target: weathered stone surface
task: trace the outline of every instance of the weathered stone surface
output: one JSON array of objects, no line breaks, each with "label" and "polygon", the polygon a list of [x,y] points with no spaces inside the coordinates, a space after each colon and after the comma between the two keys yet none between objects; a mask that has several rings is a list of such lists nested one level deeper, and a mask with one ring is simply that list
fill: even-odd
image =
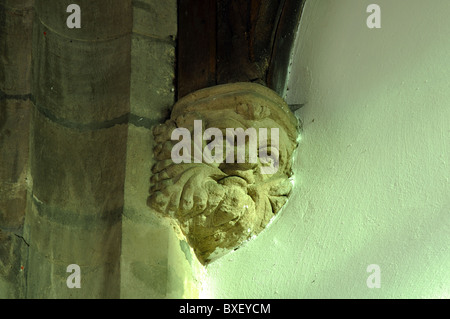
[{"label": "weathered stone surface", "polygon": [[191,248],[186,244],[187,248],[182,245],[183,241],[178,237],[171,224],[157,216],[148,215],[145,223],[135,221],[125,216],[122,222],[123,226],[122,256],[121,263],[121,298],[154,298],[158,299],[175,298],[198,298],[199,294],[198,275],[201,271],[201,265],[190,253]]},{"label": "weathered stone surface", "polygon": [[25,215],[27,184],[26,181],[28,158],[29,116],[31,103],[29,101],[13,100],[8,99],[0,101],[0,228],[17,230],[22,228]]},{"label": "weathered stone surface", "polygon": [[[239,245],[261,231],[286,202],[291,186],[289,179],[291,175],[291,158],[297,143],[297,120],[286,104],[276,93],[261,85],[249,83],[235,83],[208,88],[194,92],[178,101],[172,110],[171,117],[166,123],[156,127],[154,131],[156,144],[154,151],[157,162],[153,169],[151,194],[149,198],[149,205],[165,216],[169,216],[177,220],[184,234],[201,262],[206,263]],[[256,163],[249,163],[248,153],[244,163],[226,162],[205,164],[204,159],[194,164],[195,152],[195,141],[194,120],[201,120],[203,125],[201,135],[208,128],[216,128],[222,131],[224,142],[227,138],[225,132],[226,128],[244,128],[266,129],[277,128],[279,132],[278,146],[273,140],[270,144],[260,134],[258,143],[260,152],[262,148],[271,149],[272,166],[278,164],[277,169],[268,174],[262,172],[263,167],[267,168],[266,158],[262,158],[260,153]],[[173,147],[177,142],[171,140],[171,134],[175,128],[185,128],[189,130],[193,141],[189,157],[190,163],[174,164],[171,152]],[[198,148],[205,149],[206,140]]]},{"label": "weathered stone surface", "polygon": [[13,232],[0,229],[0,299],[11,298],[21,298],[25,297],[25,291],[21,288],[25,287],[26,280],[25,261],[23,257],[27,255],[28,245],[21,236]]},{"label": "weathered stone surface", "polygon": [[[148,214],[144,221],[136,221],[132,218],[127,217],[131,207],[124,211],[123,228],[122,252],[121,267],[121,298],[154,298],[161,299],[170,297],[169,290],[177,288],[183,290],[183,284],[173,287],[169,282],[169,253],[170,241],[177,239],[172,237],[173,231],[169,225],[164,223],[154,216]],[[183,296],[183,291],[172,298],[180,298]],[[192,271],[189,267],[188,275]],[[186,281],[191,280],[185,277]],[[136,211],[132,215],[136,216]]]},{"label": "weathered stone surface", "polygon": [[197,298],[200,292],[196,274],[201,271],[201,265],[189,251],[189,246],[182,248],[182,236],[178,236],[181,231],[146,205],[150,184],[151,168],[155,161],[152,150],[155,143],[150,129],[154,124],[162,122],[169,117],[170,111],[175,99],[174,73],[175,67],[175,39],[177,28],[176,22],[177,14],[176,1],[172,0],[163,2],[147,0],[143,1],[133,1],[133,29],[131,51],[131,64],[130,123],[128,127],[124,214],[122,220],[121,270],[121,298]]},{"label": "weathered stone surface", "polygon": [[[84,299],[92,299],[119,298],[119,281],[115,278],[119,278],[119,265],[117,262],[92,265],[93,264],[79,264],[80,268],[80,276],[81,288],[67,288],[67,278],[72,274],[67,271],[67,266],[76,262],[76,256],[70,261],[53,259],[44,253],[36,249],[30,249],[28,266],[29,270],[27,274],[27,298],[34,299],[46,299],[50,298],[67,299],[65,298],[73,299],[77,298]],[[88,246],[85,255],[90,251],[94,254],[101,254],[101,250],[94,251]]]},{"label": "weathered stone surface", "polygon": [[[120,263],[122,226],[121,221],[123,211],[126,151],[129,112],[130,64],[131,1],[81,1],[76,3],[81,7],[81,29],[69,29],[66,25],[66,8],[72,1],[36,1],[35,6],[36,16],[33,31],[32,90],[33,109],[30,142],[30,179],[31,191],[28,196],[27,215],[23,236],[29,241],[27,298],[116,298],[120,296]],[[82,289],[71,289],[66,286],[66,279],[70,274],[65,271],[70,264],[80,265]]]},{"label": "weathered stone surface", "polygon": [[[181,236],[177,236],[178,229],[174,230],[173,225],[149,208],[146,203],[150,186],[151,167],[154,163],[152,147],[156,144],[149,129],[130,124],[128,132],[126,173],[125,186],[125,204],[122,221],[121,270],[121,298],[196,298],[199,294],[195,272],[200,270],[201,265],[193,258],[181,248]],[[188,252],[191,247],[187,246]]]},{"label": "weathered stone surface", "polygon": [[175,65],[175,42],[163,41],[134,34],[132,40],[132,51],[131,65],[132,69],[131,82],[131,95],[130,99],[132,112],[137,115],[148,118],[158,123],[168,118],[170,109],[175,101],[174,73]]},{"label": "weathered stone surface", "polygon": [[[28,267],[27,290],[27,298],[119,298],[120,258],[121,229],[120,212],[116,214],[115,222],[109,221],[105,218],[101,221],[97,218],[87,219],[79,216],[78,212],[65,212],[57,208],[50,208],[31,199],[32,208],[28,210],[26,236],[30,245],[27,263]],[[67,267],[72,264],[76,264],[80,266],[81,289],[68,289],[66,282],[68,276]],[[55,220],[46,216],[53,215],[47,211],[52,210],[62,216]]]},{"label": "weathered stone surface", "polygon": [[20,95],[30,93],[30,74],[31,52],[31,45],[33,12],[32,7],[17,7],[20,3],[14,5],[14,7],[4,6],[0,2],[0,48],[1,46],[0,55],[1,62],[0,65],[0,90],[7,94]]},{"label": "weathered stone surface", "polygon": [[[176,1],[133,1],[107,0],[95,1],[81,0],[76,2],[81,8],[81,29],[68,29],[66,7],[74,1],[20,0],[0,0],[0,20],[7,23],[1,24],[0,45],[6,49],[0,51],[0,90],[15,99],[0,101],[0,257],[0,298],[198,298],[196,273],[200,266],[192,250],[183,240],[180,230],[147,207],[154,143],[150,126],[167,118],[175,96],[174,80],[176,24]],[[69,289],[66,284],[68,264],[78,264],[81,269],[81,289]],[[21,22],[30,22],[26,30],[18,28]],[[31,108],[31,125],[28,129],[29,108]],[[35,21],[32,29],[30,20],[34,14]],[[25,206],[26,210],[25,226],[23,226]]]},{"label": "weathered stone surface", "polygon": [[117,39],[95,42],[78,41],[63,37],[56,33],[48,31],[47,27],[37,20],[34,27],[33,62],[33,95],[37,107],[44,111],[51,117],[75,128],[80,127],[87,127],[93,129],[110,126],[118,121],[124,123],[129,110],[130,39],[129,35]]},{"label": "weathered stone surface", "polygon": [[[129,125],[128,129],[128,133],[126,157],[126,173],[124,195],[124,201],[126,209],[124,215],[138,223],[152,223],[152,220],[149,216],[148,212],[149,208],[146,204],[146,200],[150,186],[150,180],[151,168],[153,161],[153,157],[152,146],[154,143],[150,129]],[[149,173],[144,174],[145,170]]]},{"label": "weathered stone surface", "polygon": [[[27,241],[30,245],[30,251],[37,251],[51,262],[63,262],[67,265],[74,263],[81,265],[96,266],[107,263],[117,263],[120,256],[121,228],[121,210],[104,213],[100,217],[99,215],[84,216],[79,212],[83,210],[82,203],[79,211],[65,211],[58,207],[53,207],[50,205],[43,205],[33,198],[29,204],[31,207],[27,214],[27,224],[26,235]],[[29,263],[34,263],[31,259]]]},{"label": "weathered stone surface", "polygon": [[135,0],[133,3],[133,32],[143,35],[165,39],[175,39],[177,32],[177,1],[175,0],[162,1],[146,0]]},{"label": "weathered stone surface", "polygon": [[[126,34],[129,34],[132,26],[132,11],[131,0],[99,0],[95,1],[87,0],[60,0],[56,1],[40,0],[36,0],[34,5],[36,13],[39,18],[47,28],[47,34],[52,33],[56,33],[63,37],[70,39],[75,39],[93,42],[101,42],[118,38]],[[81,8],[81,28],[68,28],[66,23],[67,19],[71,13],[66,12],[68,5],[76,3]]]},{"label": "weathered stone surface", "polygon": [[[24,235],[29,243],[27,298],[117,298],[120,293],[120,262],[122,226],[121,219],[123,208],[127,125],[119,125],[109,128],[87,131],[68,128],[47,118],[39,110],[34,109],[32,119],[32,134],[30,151],[31,161],[30,174],[33,192],[29,195],[26,225]],[[65,281],[69,275],[65,268],[72,263],[81,266],[83,290],[69,289]]]},{"label": "weathered stone surface", "polygon": [[125,176],[125,168],[127,129],[127,125],[117,125],[111,128],[91,131],[81,131],[65,127],[48,119],[41,113],[35,109],[33,113],[32,124],[33,135],[31,141],[31,176],[33,180],[33,194],[41,203],[53,205],[68,211],[78,211],[80,215],[99,214],[105,214],[123,207],[123,187]]},{"label": "weathered stone surface", "polygon": [[5,8],[12,9],[24,9],[31,8],[34,0],[1,0],[0,3],[0,5],[4,6]]},{"label": "weathered stone surface", "polygon": [[0,165],[0,299],[7,298],[25,298],[26,272],[25,267],[28,245],[23,238],[23,226],[25,217],[27,188],[26,173],[27,175],[30,108],[31,104],[28,99],[30,91],[30,76],[32,24],[33,17],[32,0],[0,0],[0,7]]}]

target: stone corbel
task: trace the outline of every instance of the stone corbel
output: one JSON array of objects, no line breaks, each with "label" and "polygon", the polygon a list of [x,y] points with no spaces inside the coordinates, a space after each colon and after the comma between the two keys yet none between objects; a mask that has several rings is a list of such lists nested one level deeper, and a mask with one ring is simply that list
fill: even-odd
[{"label": "stone corbel", "polygon": [[[292,185],[290,179],[292,175],[291,160],[297,144],[298,122],[286,103],[278,94],[263,85],[246,82],[213,86],[193,92],[179,100],[173,107],[170,118],[164,123],[154,128],[154,137],[157,144],[154,150],[154,155],[157,162],[153,168],[152,185],[148,202],[149,206],[164,216],[170,218],[178,225],[200,262],[206,264],[236,248],[261,232],[287,201]],[[227,136],[227,129],[242,128],[245,132],[249,127],[259,131],[257,147],[258,158],[254,161],[250,161],[250,138],[245,141],[247,151],[243,163],[239,163],[236,157],[238,153],[235,146],[234,161],[226,160],[230,150],[225,145],[236,145]],[[200,149],[195,124],[201,123],[201,137],[208,128],[219,129],[223,137],[223,161],[207,163],[204,153],[200,160],[197,156],[211,141],[202,138]],[[173,160],[174,146],[180,143],[179,139],[173,140],[172,132],[181,128],[187,129],[190,134],[192,148],[188,152],[190,159],[176,164]],[[274,142],[274,136],[261,136],[261,128],[270,131],[278,128],[278,141]],[[271,159],[261,158],[261,154],[267,154]]]}]

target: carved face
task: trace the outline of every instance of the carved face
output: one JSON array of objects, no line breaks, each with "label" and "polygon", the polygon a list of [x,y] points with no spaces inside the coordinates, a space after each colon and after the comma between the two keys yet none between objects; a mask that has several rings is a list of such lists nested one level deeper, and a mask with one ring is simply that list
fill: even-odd
[{"label": "carved face", "polygon": [[[286,201],[291,189],[291,158],[297,143],[297,120],[285,103],[276,93],[261,85],[249,83],[233,83],[205,89],[193,93],[178,101],[174,106],[170,119],[153,129],[157,145],[154,150],[157,162],[153,168],[152,185],[148,204],[157,211],[176,220],[198,258],[204,264],[237,247],[248,239],[262,231],[274,215],[279,211]],[[171,140],[172,132],[178,128],[186,128],[194,140],[195,120],[202,122],[202,134],[208,128],[216,128],[223,132],[224,158],[222,163],[194,162],[195,144],[193,140],[191,153],[192,161],[176,164],[172,159],[172,150],[179,140]],[[226,161],[227,129],[243,129],[254,128],[257,133],[261,129],[265,129],[269,132],[274,128],[278,129],[279,136],[276,144],[270,137],[258,137],[258,155],[265,154],[259,152],[263,148],[269,148],[268,154],[272,157],[272,161],[262,158],[250,161],[248,147],[243,164],[237,161]],[[278,165],[273,174],[263,174],[262,167]],[[203,140],[201,150],[211,141]],[[238,153],[235,147],[234,151],[235,159]],[[251,142],[247,138],[246,145]]]}]

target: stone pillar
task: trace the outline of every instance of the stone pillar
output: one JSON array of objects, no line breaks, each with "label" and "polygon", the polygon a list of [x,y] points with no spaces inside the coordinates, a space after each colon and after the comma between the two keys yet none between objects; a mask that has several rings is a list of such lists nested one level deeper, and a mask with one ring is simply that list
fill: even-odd
[{"label": "stone pillar", "polygon": [[[147,206],[154,146],[152,127],[166,120],[175,101],[174,73],[177,26],[177,1],[65,0],[0,0],[0,42],[3,48],[0,71],[0,298],[194,298],[199,295],[197,278],[202,269],[189,246],[173,225]],[[68,4],[77,3],[81,9],[81,29],[69,29],[66,24]],[[70,274],[66,268],[73,263],[80,267],[81,288],[67,288],[66,281]]]},{"label": "stone pillar", "polygon": [[155,162],[153,155],[154,140],[151,128],[169,117],[171,108],[175,101],[175,52],[177,28],[177,0],[164,1],[138,0],[133,2],[133,26],[131,52],[131,109],[128,133],[127,158],[125,190],[125,204],[122,225],[121,288],[121,298],[198,298],[197,273],[202,269],[188,245],[183,239],[178,237],[171,224],[146,205],[150,185],[151,169]]},{"label": "stone pillar", "polygon": [[23,239],[23,227],[25,216],[27,186],[26,181],[28,154],[29,118],[30,110],[30,74],[32,25],[33,15],[32,0],[0,0],[0,7],[0,165],[0,298],[23,298],[25,293],[25,272],[23,259],[27,256],[28,243]]},{"label": "stone pillar", "polygon": [[[30,139],[30,176],[33,190],[29,195],[24,237],[30,245],[27,266],[27,298],[116,298],[120,296],[121,215],[123,210],[127,129],[129,112],[130,60],[131,0],[77,0],[81,10],[81,29],[69,29],[65,23],[69,13],[65,10],[72,0],[35,0],[36,17],[33,29],[32,91],[33,101],[32,123]],[[81,288],[69,289],[66,284],[69,264],[79,264],[81,272]]]}]

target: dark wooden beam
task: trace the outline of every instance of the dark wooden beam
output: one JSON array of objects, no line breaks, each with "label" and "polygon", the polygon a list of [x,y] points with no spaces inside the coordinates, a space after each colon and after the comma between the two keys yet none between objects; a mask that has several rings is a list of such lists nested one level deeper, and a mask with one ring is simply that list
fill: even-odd
[{"label": "dark wooden beam", "polygon": [[180,98],[189,93],[199,89],[219,84],[238,82],[256,82],[266,85],[281,94],[283,93],[292,48],[300,16],[302,5],[305,0],[283,0],[279,1],[267,0],[179,0],[178,34],[177,89],[177,97]]},{"label": "dark wooden beam", "polygon": [[180,98],[193,91],[203,88],[211,86],[216,84],[216,0],[178,0],[178,11],[177,76],[177,97]]},{"label": "dark wooden beam", "polygon": [[218,0],[217,25],[217,84],[236,82],[240,81],[247,82],[249,81],[265,83],[266,74],[271,54],[271,49],[274,35],[273,31],[277,23],[277,15],[280,1],[256,0],[250,0],[246,1],[238,0]]}]

